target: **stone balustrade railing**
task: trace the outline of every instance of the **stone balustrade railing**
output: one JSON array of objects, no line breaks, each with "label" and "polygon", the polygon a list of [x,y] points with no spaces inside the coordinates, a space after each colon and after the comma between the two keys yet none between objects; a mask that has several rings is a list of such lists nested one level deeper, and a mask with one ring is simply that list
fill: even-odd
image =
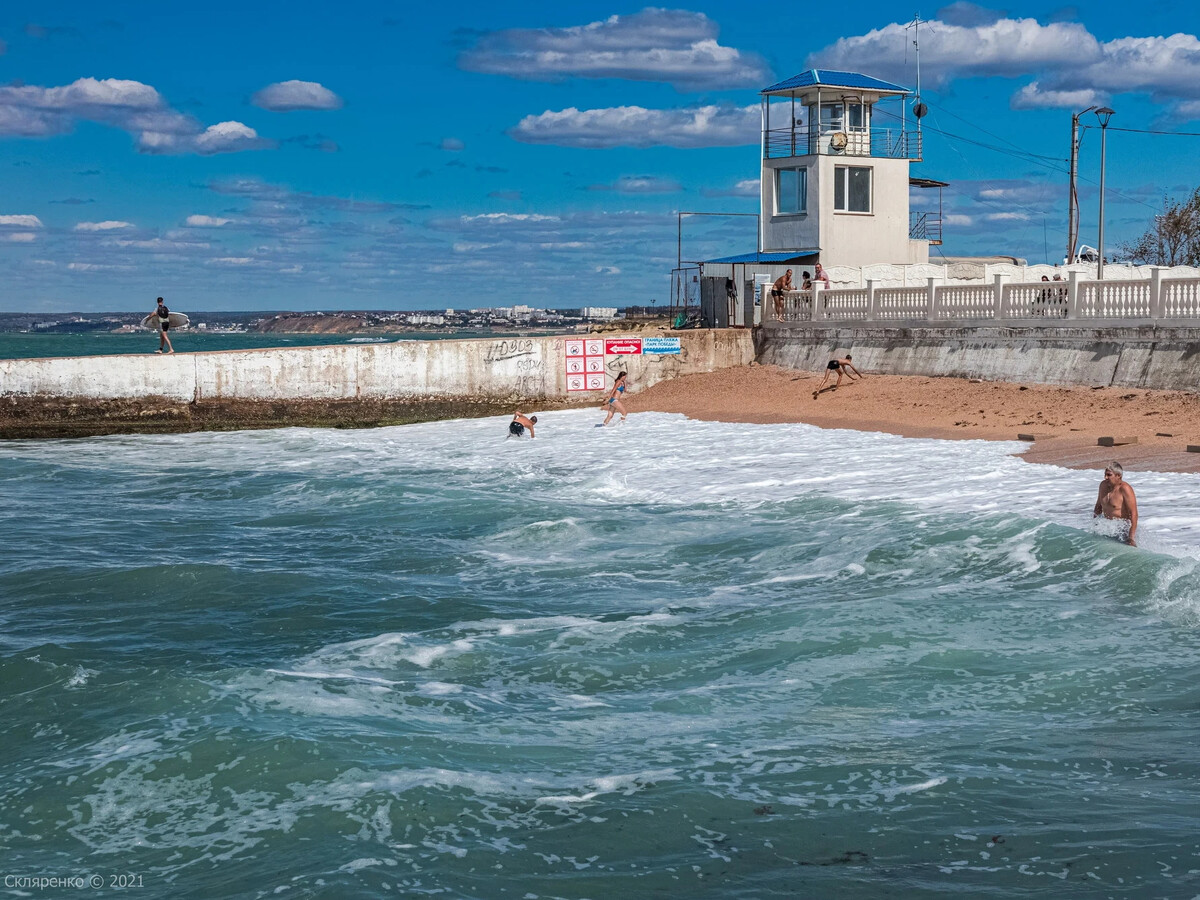
[{"label": "stone balustrade railing", "polygon": [[941,284],[931,277],[923,287],[877,287],[869,279],[865,288],[823,289],[819,285],[812,290],[787,292],[780,309],[773,301],[764,305],[764,324],[787,326],[802,323],[825,324],[973,324],[995,322],[1049,325],[1078,324],[1200,324],[1200,278],[1163,278],[1161,269],[1152,268],[1147,279],[1084,281],[1072,270],[1065,281],[1040,281],[1025,283],[1006,283],[1000,274],[989,283]]}]

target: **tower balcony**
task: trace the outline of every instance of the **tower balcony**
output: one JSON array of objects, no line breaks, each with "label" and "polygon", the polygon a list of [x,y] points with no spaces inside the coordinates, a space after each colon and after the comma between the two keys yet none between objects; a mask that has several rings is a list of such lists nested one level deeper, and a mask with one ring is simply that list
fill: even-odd
[{"label": "tower balcony", "polygon": [[872,157],[917,160],[922,160],[921,132],[902,128],[852,128],[842,131],[831,131],[825,128],[797,125],[764,130],[762,145],[765,159],[822,155],[852,157]]}]

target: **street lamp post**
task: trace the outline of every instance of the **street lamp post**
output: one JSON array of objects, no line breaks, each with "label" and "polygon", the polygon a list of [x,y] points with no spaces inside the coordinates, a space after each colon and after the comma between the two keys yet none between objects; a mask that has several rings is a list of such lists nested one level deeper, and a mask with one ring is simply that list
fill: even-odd
[{"label": "street lamp post", "polygon": [[1072,115],[1069,176],[1068,238],[1066,256],[1064,261],[1068,266],[1076,261],[1076,252],[1079,229],[1079,208],[1077,188],[1078,161],[1079,149],[1079,120],[1081,116],[1098,108],[1094,105]]},{"label": "street lamp post", "polygon": [[1103,280],[1104,264],[1105,259],[1104,238],[1105,219],[1104,214],[1105,189],[1106,147],[1106,131],[1110,118],[1116,113],[1112,108],[1103,107],[1094,111],[1102,128],[1101,151],[1100,184],[1099,213],[1098,254],[1097,280]]}]

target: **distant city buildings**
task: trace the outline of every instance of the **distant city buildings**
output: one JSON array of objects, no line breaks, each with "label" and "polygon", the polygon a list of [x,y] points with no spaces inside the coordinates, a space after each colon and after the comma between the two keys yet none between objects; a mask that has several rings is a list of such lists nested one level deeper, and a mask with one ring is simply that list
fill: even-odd
[{"label": "distant city buildings", "polygon": [[585,307],[580,310],[579,314],[581,318],[588,319],[612,319],[617,317],[618,308],[602,307]]}]

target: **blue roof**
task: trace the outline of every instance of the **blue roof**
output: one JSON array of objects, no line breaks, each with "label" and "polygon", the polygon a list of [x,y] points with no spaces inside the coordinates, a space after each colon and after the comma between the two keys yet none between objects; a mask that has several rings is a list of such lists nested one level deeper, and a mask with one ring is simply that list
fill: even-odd
[{"label": "blue roof", "polygon": [[763,89],[762,94],[808,87],[825,86],[888,92],[912,93],[907,88],[862,74],[858,73],[818,69],[811,69]]},{"label": "blue roof", "polygon": [[783,263],[803,257],[813,256],[819,254],[819,248],[782,251],[764,252],[753,252],[704,261],[704,264],[730,264],[753,263]]}]

